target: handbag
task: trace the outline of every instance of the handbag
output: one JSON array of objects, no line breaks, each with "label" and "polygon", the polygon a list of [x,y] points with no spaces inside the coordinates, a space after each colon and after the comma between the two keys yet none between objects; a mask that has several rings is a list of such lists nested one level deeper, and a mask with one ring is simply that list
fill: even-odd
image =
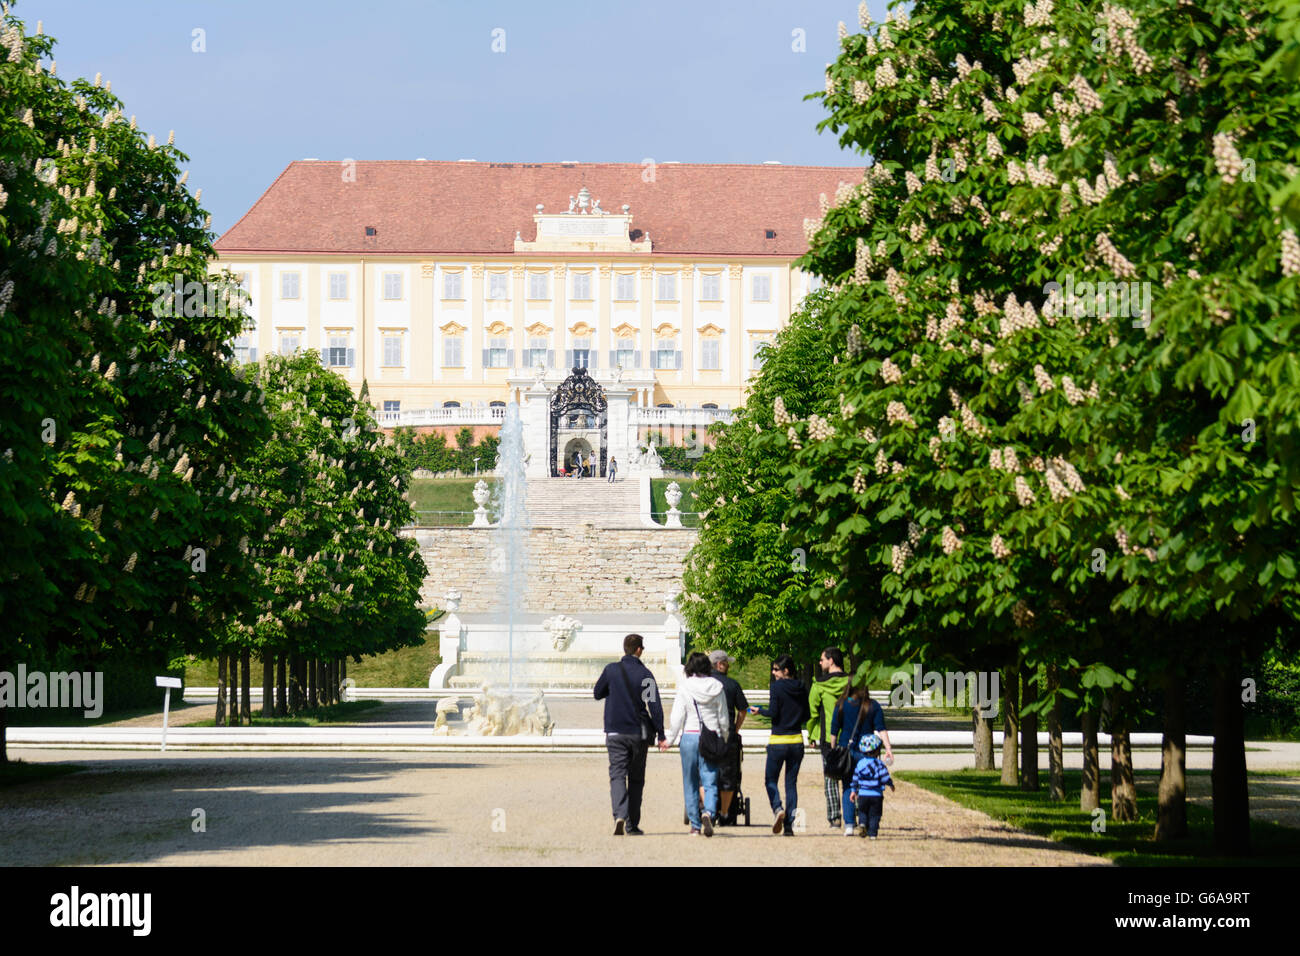
[{"label": "handbag", "polygon": [[653,721],[645,705],[645,701],[641,700],[641,706],[637,707],[638,698],[634,690],[625,668],[620,662],[620,672],[630,699],[636,709],[641,730],[641,738],[648,743],[653,741],[656,736],[656,732]]},{"label": "handbag", "polygon": [[700,713],[698,702],[693,700],[699,723],[699,753],[711,764],[717,764],[722,762],[727,755],[727,747],[718,732],[711,729],[704,722]]},{"label": "handbag", "polygon": [[[851,748],[842,746],[837,743],[831,744],[825,740],[825,708],[820,708],[820,747],[823,759],[824,776],[838,779],[842,781],[850,778],[856,765]],[[873,703],[868,695],[861,705],[849,738],[850,742],[855,739],[866,713]]]}]

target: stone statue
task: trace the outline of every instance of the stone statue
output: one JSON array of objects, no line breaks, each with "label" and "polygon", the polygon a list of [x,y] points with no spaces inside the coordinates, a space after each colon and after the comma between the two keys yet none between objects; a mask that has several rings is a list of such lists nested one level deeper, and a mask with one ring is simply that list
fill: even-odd
[{"label": "stone statue", "polygon": [[574,213],[576,209],[577,201],[575,196],[571,195],[570,198],[568,211],[570,214]]},{"label": "stone statue", "polygon": [[534,385],[538,387],[543,386],[547,370],[544,364],[540,362],[538,362],[534,369]]},{"label": "stone statue", "polygon": [[543,622],[543,628],[549,632],[554,649],[562,651],[567,649],[575,635],[582,625],[577,619],[560,614],[547,619]]},{"label": "stone statue", "polygon": [[600,199],[595,199],[592,210],[592,214],[597,215],[605,215],[605,210],[601,209],[600,204]]}]

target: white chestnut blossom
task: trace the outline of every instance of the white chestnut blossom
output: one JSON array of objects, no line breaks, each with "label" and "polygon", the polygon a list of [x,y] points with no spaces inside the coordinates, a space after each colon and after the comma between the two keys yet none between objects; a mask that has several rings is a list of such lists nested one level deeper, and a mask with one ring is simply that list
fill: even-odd
[{"label": "white chestnut blossom", "polygon": [[1041,364],[1036,364],[1033,369],[1036,384],[1040,392],[1044,394],[1054,389],[1054,384],[1052,378],[1046,372]]},{"label": "white chestnut blossom", "polygon": [[1284,277],[1290,277],[1300,274],[1300,242],[1294,229],[1285,229],[1281,235],[1281,270]]},{"label": "white chestnut blossom", "polygon": [[905,424],[914,426],[915,423],[903,403],[896,401],[892,401],[888,403],[886,410],[886,420],[891,424]]},{"label": "white chestnut blossom", "polygon": [[1213,155],[1217,171],[1227,185],[1234,184],[1238,176],[1244,168],[1244,163],[1231,138],[1227,135],[1220,133],[1213,136]]},{"label": "white chestnut blossom", "polygon": [[875,82],[878,87],[891,88],[897,85],[898,79],[891,59],[885,58],[877,69],[875,75]]},{"label": "white chestnut blossom", "polygon": [[941,541],[943,550],[946,555],[951,555],[962,547],[962,543],[954,531],[950,527],[945,525],[942,530],[941,535]]},{"label": "white chestnut blossom", "polygon": [[1076,74],[1069,84],[1070,89],[1074,92],[1079,104],[1085,112],[1091,112],[1101,108],[1103,104],[1099,96],[1084,77],[1080,74]]},{"label": "white chestnut blossom", "polygon": [[1011,556],[1011,552],[1000,535],[996,534],[992,536],[991,545],[991,550],[995,558],[999,560],[1005,560]]},{"label": "white chestnut blossom", "polygon": [[1077,387],[1070,376],[1064,375],[1061,381],[1062,388],[1068,403],[1071,405],[1078,405],[1086,398],[1085,393]]},{"label": "white chestnut blossom", "polygon": [[902,378],[902,373],[898,366],[887,357],[882,363],[880,371],[881,376],[884,381],[889,384],[894,384],[900,382]]},{"label": "white chestnut blossom", "polygon": [[1107,234],[1098,232],[1095,239],[1097,251],[1107,266],[1120,278],[1133,278],[1136,274],[1136,269],[1115,247]]},{"label": "white chestnut blossom", "polygon": [[785,404],[782,396],[777,396],[773,404],[774,422],[779,425],[789,424],[792,420],[786,410]]},{"label": "white chestnut blossom", "polygon": [[1036,502],[1036,497],[1023,476],[1017,475],[1015,479],[1015,493],[1019,503],[1022,507],[1026,507]]}]

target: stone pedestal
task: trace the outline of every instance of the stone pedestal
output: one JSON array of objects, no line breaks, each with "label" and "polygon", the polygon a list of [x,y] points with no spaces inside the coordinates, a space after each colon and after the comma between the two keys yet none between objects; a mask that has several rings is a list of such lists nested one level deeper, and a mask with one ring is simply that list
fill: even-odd
[{"label": "stone pedestal", "polygon": [[526,458],[525,473],[527,480],[543,479],[550,476],[549,464],[550,444],[550,411],[549,407],[550,389],[544,384],[536,382],[523,390],[523,401],[520,409]]}]

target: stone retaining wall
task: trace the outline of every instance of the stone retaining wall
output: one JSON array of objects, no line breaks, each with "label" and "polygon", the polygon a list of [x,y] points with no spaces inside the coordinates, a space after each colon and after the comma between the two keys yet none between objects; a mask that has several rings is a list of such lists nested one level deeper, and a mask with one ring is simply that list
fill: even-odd
[{"label": "stone retaining wall", "polygon": [[[696,529],[547,529],[531,530],[525,610],[541,612],[664,612],[664,595],[681,591],[682,561],[697,539]],[[421,591],[425,604],[443,608],[447,591],[453,587],[462,593],[461,612],[487,612],[501,606],[500,574],[492,571],[497,537],[491,529],[443,528],[435,529],[408,529],[403,533],[416,539],[429,572]]]}]

